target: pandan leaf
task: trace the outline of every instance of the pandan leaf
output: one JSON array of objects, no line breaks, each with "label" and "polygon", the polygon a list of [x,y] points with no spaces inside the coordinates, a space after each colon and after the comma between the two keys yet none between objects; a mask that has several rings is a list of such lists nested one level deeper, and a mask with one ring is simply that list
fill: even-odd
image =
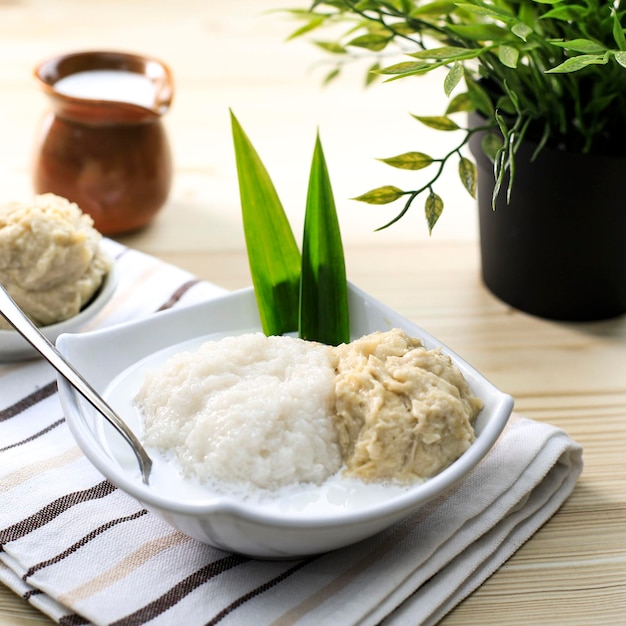
[{"label": "pandan leaf", "polygon": [[419,152],[409,152],[397,156],[386,158],[378,159],[386,164],[396,168],[410,170],[419,170],[429,166],[433,163],[433,158],[426,154]]},{"label": "pandan leaf", "polygon": [[391,203],[404,195],[405,192],[394,186],[381,186],[352,199],[358,201],[378,205]]},{"label": "pandan leaf", "polygon": [[277,335],[297,330],[301,257],[286,215],[271,179],[259,156],[231,110],[231,121],[238,176],[244,231],[251,274],[263,330],[268,335]]},{"label": "pandan leaf", "polygon": [[346,272],[342,242],[333,194],[321,142],[318,135],[316,140],[309,180],[303,237],[299,325],[299,336],[304,339],[317,341],[330,345],[336,345],[350,341],[350,329]]}]

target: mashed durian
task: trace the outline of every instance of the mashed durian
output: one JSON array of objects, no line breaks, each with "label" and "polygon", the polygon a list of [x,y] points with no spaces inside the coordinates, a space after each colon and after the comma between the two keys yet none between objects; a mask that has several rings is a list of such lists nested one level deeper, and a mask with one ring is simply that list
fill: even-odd
[{"label": "mashed durian", "polygon": [[[77,314],[90,300],[98,290],[111,266],[111,258],[100,248],[101,235],[93,226],[93,219],[82,212],[78,206],[59,196],[49,193],[36,196],[31,203],[11,202],[0,205],[0,282],[30,319],[38,326],[44,326],[63,321]],[[6,322],[0,319],[0,327],[11,328]]]}]

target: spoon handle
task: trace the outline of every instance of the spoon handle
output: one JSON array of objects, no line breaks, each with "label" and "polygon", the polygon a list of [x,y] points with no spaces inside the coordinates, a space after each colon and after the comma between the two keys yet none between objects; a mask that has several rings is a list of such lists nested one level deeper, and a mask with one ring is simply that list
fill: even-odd
[{"label": "spoon handle", "polygon": [[152,462],[139,440],[127,425],[95,390],[90,384],[41,332],[21,310],[3,286],[0,284],[0,313],[42,356],[96,409],[103,415],[122,436],[131,447],[138,461],[144,483],[148,485]]}]

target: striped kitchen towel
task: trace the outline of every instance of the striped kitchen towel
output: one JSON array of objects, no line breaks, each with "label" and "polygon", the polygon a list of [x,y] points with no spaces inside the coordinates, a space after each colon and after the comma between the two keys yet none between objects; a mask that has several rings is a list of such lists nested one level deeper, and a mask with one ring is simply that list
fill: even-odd
[{"label": "striped kitchen towel", "polygon": [[[227,553],[192,540],[151,515],[140,504],[110,484],[80,453],[66,425],[56,392],[55,373],[42,360],[0,365],[0,581],[60,624],[156,625],[289,626],[348,626],[354,624],[434,624],[476,588],[553,515],[570,494],[582,467],[582,450],[562,430],[514,415],[494,449],[465,480],[443,497],[375,537],[331,553],[293,561],[277,562],[255,560]],[[149,256],[106,241],[118,261],[122,281],[113,300],[94,323],[96,327],[136,319],[165,308],[183,306],[219,295],[223,290]]]}]

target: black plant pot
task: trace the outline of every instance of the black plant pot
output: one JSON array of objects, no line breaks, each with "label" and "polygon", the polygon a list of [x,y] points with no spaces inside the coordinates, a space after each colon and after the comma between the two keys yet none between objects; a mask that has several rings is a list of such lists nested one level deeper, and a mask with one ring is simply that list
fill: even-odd
[{"label": "black plant pot", "polygon": [[588,321],[612,318],[626,313],[626,158],[574,154],[555,149],[544,149],[532,163],[531,158],[536,146],[531,143],[522,144],[515,160],[515,175],[510,204],[506,203],[506,180],[493,210],[491,203],[494,184],[493,165],[480,148],[481,134],[475,134],[469,143],[478,167],[479,230],[483,281],[493,294],[517,309],[544,318],[567,321]]}]

